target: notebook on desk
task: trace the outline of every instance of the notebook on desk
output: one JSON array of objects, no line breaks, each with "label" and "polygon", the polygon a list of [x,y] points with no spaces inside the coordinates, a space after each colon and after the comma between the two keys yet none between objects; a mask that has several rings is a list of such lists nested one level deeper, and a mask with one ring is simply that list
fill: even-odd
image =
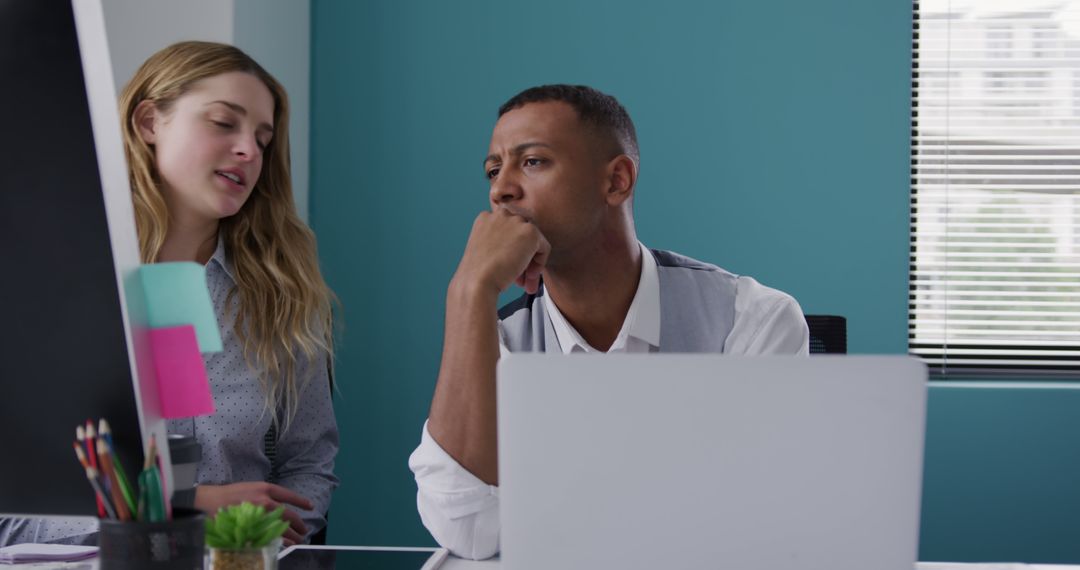
[{"label": "notebook on desk", "polygon": [[559,355],[512,354],[501,359],[497,368],[502,567],[520,570],[559,568],[737,568],[741,570],[907,570],[914,567],[917,551],[926,397],[926,368],[909,357],[736,357],[713,355]]},{"label": "notebook on desk", "polygon": [[97,554],[98,550],[96,546],[67,545],[59,544],[40,544],[24,543],[0,548],[0,564],[10,564],[55,563],[82,560],[93,557]]}]

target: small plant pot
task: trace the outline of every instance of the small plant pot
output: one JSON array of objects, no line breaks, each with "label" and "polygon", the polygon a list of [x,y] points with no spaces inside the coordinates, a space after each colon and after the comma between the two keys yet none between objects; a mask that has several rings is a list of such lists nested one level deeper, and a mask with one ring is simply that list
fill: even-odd
[{"label": "small plant pot", "polygon": [[231,549],[208,547],[208,560],[207,569],[212,570],[278,570],[277,558],[281,544],[281,539],[277,538],[269,544],[260,548]]}]

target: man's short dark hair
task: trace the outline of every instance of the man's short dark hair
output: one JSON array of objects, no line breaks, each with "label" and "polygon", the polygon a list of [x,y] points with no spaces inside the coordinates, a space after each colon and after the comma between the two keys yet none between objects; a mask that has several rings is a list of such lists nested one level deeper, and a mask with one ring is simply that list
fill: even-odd
[{"label": "man's short dark hair", "polygon": [[603,136],[612,138],[620,153],[627,154],[638,164],[639,154],[635,128],[625,108],[613,97],[588,86],[578,85],[555,84],[533,87],[525,90],[512,97],[499,108],[498,117],[510,111],[531,103],[559,101],[569,104],[574,109],[582,122],[594,128]]}]

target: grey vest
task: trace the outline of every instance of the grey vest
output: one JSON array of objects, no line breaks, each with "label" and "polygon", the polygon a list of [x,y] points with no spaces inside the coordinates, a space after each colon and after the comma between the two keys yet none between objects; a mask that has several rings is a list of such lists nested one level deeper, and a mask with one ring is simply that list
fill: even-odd
[{"label": "grey vest", "polygon": [[[734,324],[736,284],[737,276],[715,266],[664,250],[650,250],[656,261],[659,282],[661,326],[659,351],[675,353],[722,353],[728,336]],[[498,313],[504,341],[511,352],[538,352],[559,351],[559,344],[545,307],[546,298],[542,287],[535,295],[524,295],[501,308]]]}]

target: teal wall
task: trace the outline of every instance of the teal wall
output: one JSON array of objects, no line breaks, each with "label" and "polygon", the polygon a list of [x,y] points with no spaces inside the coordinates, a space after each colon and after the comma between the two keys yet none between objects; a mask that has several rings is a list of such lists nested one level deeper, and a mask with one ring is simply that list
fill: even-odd
[{"label": "teal wall", "polygon": [[[524,87],[551,82],[586,83],[618,96],[636,121],[643,156],[635,210],[642,241],[713,262],[794,294],[806,312],[847,315],[852,352],[899,353],[906,351],[911,3],[846,0],[759,2],[646,2],[641,0],[572,2],[317,1],[313,3],[311,215],[327,277],[345,306],[338,370],[341,393],[336,407],[344,444],[337,469],[344,482],[332,509],[330,541],[357,544],[430,544],[415,512],[415,487],[405,461],[417,442],[435,381],[441,345],[444,295],[476,213],[487,206],[481,165],[499,104]],[[1080,465],[1061,433],[1076,433],[1076,395],[1068,390],[986,390],[973,386],[931,388],[921,559],[1080,560],[1080,546],[1060,546],[1068,533],[1080,537],[1080,526],[1069,508],[1080,503],[1064,482]],[[1034,461],[1034,471],[1015,461]]]},{"label": "teal wall", "polygon": [[937,382],[931,386],[928,409],[920,550],[920,560],[993,561],[1017,561],[1051,563],[1080,563],[1080,394],[1080,385],[1073,383]]}]

